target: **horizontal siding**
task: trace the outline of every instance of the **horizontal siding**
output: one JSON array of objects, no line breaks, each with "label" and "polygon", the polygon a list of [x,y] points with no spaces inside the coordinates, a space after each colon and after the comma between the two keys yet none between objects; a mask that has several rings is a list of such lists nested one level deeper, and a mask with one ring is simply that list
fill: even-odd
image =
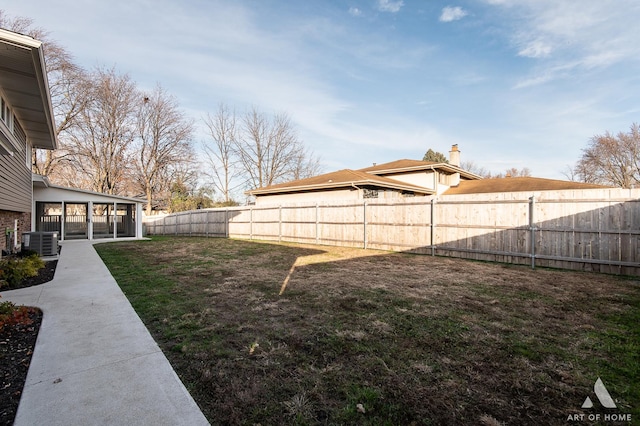
[{"label": "horizontal siding", "polygon": [[20,212],[30,212],[32,201],[32,187],[31,170],[27,168],[26,162],[26,143],[23,143],[21,152],[15,152],[13,156],[5,155],[0,155],[0,210]]}]

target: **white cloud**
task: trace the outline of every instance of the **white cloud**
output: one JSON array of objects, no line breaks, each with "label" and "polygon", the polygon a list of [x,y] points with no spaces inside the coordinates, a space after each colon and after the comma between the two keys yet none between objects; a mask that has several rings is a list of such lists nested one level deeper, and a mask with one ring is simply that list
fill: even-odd
[{"label": "white cloud", "polygon": [[468,12],[464,10],[459,6],[453,7],[448,6],[443,8],[439,20],[441,22],[450,22],[462,19],[463,18],[468,15]]},{"label": "white cloud", "polygon": [[533,74],[520,81],[515,84],[514,89],[520,89],[544,84],[562,78],[569,78],[576,69],[580,67],[581,63],[576,61],[572,62],[560,62],[556,65],[552,65],[544,67],[537,68]]},{"label": "white cloud", "polygon": [[355,7],[350,7],[348,12],[349,12],[350,15],[355,16],[361,16],[362,14],[362,12],[359,8]]},{"label": "white cloud", "polygon": [[399,12],[404,5],[404,1],[400,0],[378,0],[378,10],[384,12],[388,12],[395,13]]},{"label": "white cloud", "polygon": [[555,0],[484,0],[498,12],[503,25],[518,56],[537,59],[538,63],[533,75],[516,86],[524,87],[551,82],[559,78],[565,78],[596,69],[608,69],[627,61],[638,63],[640,56],[640,43],[638,43],[637,21],[640,16],[640,3],[635,0],[617,0],[614,7],[611,3],[598,0],[567,0],[559,2]]},{"label": "white cloud", "polygon": [[521,49],[518,53],[519,57],[520,56],[532,58],[538,58],[545,57],[549,56],[552,50],[551,46],[540,40],[535,40],[530,43]]}]

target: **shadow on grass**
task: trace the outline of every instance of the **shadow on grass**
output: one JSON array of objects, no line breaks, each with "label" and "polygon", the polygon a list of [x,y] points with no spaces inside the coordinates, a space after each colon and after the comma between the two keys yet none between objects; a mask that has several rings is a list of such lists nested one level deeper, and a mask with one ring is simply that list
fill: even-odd
[{"label": "shadow on grass", "polygon": [[273,244],[223,239],[161,237],[148,242],[125,242],[95,246],[101,256],[211,423],[266,424],[565,424],[569,415],[604,411],[580,409],[583,400],[592,394],[595,379],[600,376],[618,405],[616,413],[638,414],[638,373],[640,288],[637,281],[587,273],[540,270],[454,259],[333,247]]}]

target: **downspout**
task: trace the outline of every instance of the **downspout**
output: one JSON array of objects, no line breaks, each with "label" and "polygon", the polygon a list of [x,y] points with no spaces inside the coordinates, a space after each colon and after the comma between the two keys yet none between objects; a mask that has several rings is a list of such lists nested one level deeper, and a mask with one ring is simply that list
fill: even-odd
[{"label": "downspout", "polygon": [[433,187],[436,196],[440,194],[438,194],[437,177],[437,173],[434,167],[432,166],[430,166],[430,168],[433,173]]}]

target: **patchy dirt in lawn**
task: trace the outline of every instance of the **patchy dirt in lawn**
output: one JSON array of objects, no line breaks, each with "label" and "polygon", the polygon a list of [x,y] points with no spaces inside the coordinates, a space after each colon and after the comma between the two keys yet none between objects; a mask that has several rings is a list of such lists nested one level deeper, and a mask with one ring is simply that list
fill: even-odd
[{"label": "patchy dirt in lawn", "polygon": [[212,424],[519,424],[566,424],[569,415],[585,413],[581,406],[598,376],[616,400],[619,413],[638,413],[640,370],[640,285],[637,279],[567,271],[546,270],[437,257],[333,247],[194,238],[160,238],[150,242],[106,244],[96,248]]}]

